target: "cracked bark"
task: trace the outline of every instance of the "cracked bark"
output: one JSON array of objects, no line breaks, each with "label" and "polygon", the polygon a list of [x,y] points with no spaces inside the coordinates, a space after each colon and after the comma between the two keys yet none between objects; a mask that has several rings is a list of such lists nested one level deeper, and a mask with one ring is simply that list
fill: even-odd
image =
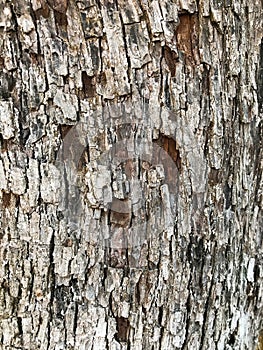
[{"label": "cracked bark", "polygon": [[76,1],[70,0],[0,0],[0,260],[0,336],[2,349],[152,349],[262,349],[262,275],[262,220],[261,205],[262,167],[261,126],[263,91],[262,1],[179,0],[175,1],[105,0]]}]

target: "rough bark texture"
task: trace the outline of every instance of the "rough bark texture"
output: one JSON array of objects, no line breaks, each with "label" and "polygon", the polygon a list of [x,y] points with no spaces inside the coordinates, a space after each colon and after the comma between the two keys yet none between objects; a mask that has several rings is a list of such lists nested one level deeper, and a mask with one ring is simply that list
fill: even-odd
[{"label": "rough bark texture", "polygon": [[262,1],[256,0],[79,0],[26,0],[0,1],[0,190],[0,252],[1,260],[0,319],[1,349],[80,349],[143,349],[148,350],[163,349],[263,349],[262,323],[263,307],[262,284],[262,235],[260,231],[262,163],[260,124],[263,100],[263,64]]}]

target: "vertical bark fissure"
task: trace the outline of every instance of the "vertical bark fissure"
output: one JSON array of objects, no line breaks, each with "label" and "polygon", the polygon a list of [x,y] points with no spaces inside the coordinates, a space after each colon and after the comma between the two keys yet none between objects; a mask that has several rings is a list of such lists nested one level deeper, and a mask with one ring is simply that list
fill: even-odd
[{"label": "vertical bark fissure", "polygon": [[192,279],[191,274],[187,286],[188,286],[187,291],[188,289],[188,295],[186,303],[186,308],[187,312],[186,315],[185,332],[185,337],[181,348],[184,349],[188,349],[188,340],[190,329],[191,308],[191,283]]},{"label": "vertical bark fissure", "polygon": [[56,284],[55,281],[54,260],[54,259],[55,239],[55,234],[53,231],[49,246],[49,258],[50,262],[47,277],[48,278],[47,283],[48,289],[50,293],[49,306],[48,305],[49,313],[49,318],[47,328],[47,346],[48,350],[50,348],[51,340],[52,325],[54,318],[54,313],[55,293]]},{"label": "vertical bark fissure", "polygon": [[[132,89],[131,74],[132,70],[131,65],[131,61],[128,52],[128,47],[126,38],[126,34],[125,25],[122,16],[121,11],[119,15],[120,17],[121,25],[123,38],[124,46],[124,48],[128,65],[128,83],[130,87],[130,93],[132,96]],[[117,7],[118,11],[119,10],[118,5],[118,1],[116,1]]]},{"label": "vertical bark fissure", "polygon": [[[206,332],[207,322],[209,322],[208,316],[209,314],[210,308],[212,307],[212,303],[213,301],[211,300],[213,287],[214,285],[213,281],[213,277],[210,283],[209,289],[204,306],[204,314],[203,323],[201,327],[201,335],[200,346],[200,350],[205,349],[206,344],[205,342]],[[212,272],[211,272],[214,277],[214,270],[215,262],[213,262]]]}]

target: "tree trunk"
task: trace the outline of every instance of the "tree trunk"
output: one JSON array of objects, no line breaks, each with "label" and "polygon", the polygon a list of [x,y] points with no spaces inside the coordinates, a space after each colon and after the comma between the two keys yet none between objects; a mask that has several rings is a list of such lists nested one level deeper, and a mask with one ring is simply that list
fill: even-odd
[{"label": "tree trunk", "polygon": [[116,349],[146,350],[191,349],[263,349],[262,313],[262,234],[260,230],[261,208],[261,143],[260,122],[263,100],[263,66],[262,1],[256,0],[99,0],[0,0],[0,139],[1,143],[0,166],[1,269],[0,310],[1,349],[55,350],[64,349],[93,350]]}]

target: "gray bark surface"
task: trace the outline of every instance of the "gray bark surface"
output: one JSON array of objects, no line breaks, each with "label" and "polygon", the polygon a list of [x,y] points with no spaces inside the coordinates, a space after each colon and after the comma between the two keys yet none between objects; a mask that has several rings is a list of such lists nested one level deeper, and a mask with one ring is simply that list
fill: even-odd
[{"label": "gray bark surface", "polygon": [[76,349],[80,350],[235,349],[263,349],[262,230],[262,156],[263,62],[262,1],[256,0],[79,0],[0,0],[0,333],[0,349],[47,350]]}]

